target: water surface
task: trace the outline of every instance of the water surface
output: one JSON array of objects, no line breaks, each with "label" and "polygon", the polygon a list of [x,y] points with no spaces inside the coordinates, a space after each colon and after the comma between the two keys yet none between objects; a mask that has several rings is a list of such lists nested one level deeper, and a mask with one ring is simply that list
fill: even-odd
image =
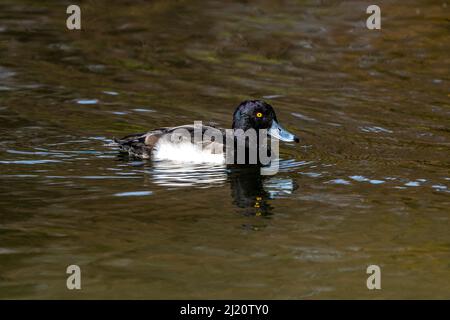
[{"label": "water surface", "polygon": [[[0,2],[0,298],[376,298],[450,298],[450,248],[449,215],[450,197],[449,10],[447,1],[382,1],[382,31],[370,31],[365,26],[367,4],[359,1],[273,1],[225,3],[221,1],[90,1],[82,4],[82,31],[68,31],[65,27],[67,1],[4,1]],[[116,150],[108,146],[112,138],[163,126],[189,124],[195,120],[212,121],[229,128],[233,110],[240,101],[250,98],[264,99],[275,107],[281,124],[302,138],[300,144],[283,144],[281,168],[276,176],[262,177],[254,172],[199,165],[138,161],[119,157]],[[66,266],[76,264],[82,268],[82,291],[66,290]],[[382,291],[366,289],[366,267],[372,263],[382,267]]]}]

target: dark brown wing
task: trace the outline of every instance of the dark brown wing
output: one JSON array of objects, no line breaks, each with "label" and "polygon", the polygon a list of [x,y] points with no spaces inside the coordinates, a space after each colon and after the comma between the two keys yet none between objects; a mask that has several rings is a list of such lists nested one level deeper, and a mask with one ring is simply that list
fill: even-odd
[{"label": "dark brown wing", "polygon": [[168,131],[169,128],[160,128],[144,133],[134,134],[128,135],[120,139],[114,139],[114,142],[118,145],[120,152],[127,153],[132,156],[144,159],[149,159],[151,156],[151,152],[153,148],[161,136]]},{"label": "dark brown wing", "polygon": [[[147,159],[151,158],[152,151],[156,144],[162,136],[167,141],[176,141],[170,136],[179,129],[185,129],[191,136],[191,142],[194,142],[194,125],[183,125],[176,127],[168,127],[160,128],[147,132],[148,133],[133,134],[126,136],[121,139],[114,139],[114,141],[119,146],[119,150],[124,153],[127,153],[131,156],[143,159]],[[219,146],[217,142],[206,141],[203,145],[204,148],[215,150],[211,153],[216,153],[221,148],[222,144]],[[202,135],[209,129],[218,130],[223,131],[208,123],[210,125],[202,125]]]}]

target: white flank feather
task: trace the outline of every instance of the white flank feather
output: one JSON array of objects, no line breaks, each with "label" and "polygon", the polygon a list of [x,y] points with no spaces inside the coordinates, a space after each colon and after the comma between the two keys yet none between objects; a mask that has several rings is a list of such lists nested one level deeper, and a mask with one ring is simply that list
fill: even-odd
[{"label": "white flank feather", "polygon": [[225,157],[224,153],[219,153],[215,154],[211,153],[211,150],[198,148],[191,143],[158,143],[155,147],[153,154],[153,159],[158,160],[170,160],[179,162],[202,163],[225,164]]}]

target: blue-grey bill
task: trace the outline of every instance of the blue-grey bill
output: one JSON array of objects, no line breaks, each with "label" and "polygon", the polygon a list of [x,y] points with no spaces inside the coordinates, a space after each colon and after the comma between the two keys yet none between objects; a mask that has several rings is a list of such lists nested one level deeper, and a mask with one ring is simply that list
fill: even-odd
[{"label": "blue-grey bill", "polygon": [[278,124],[274,119],[271,127],[268,131],[269,135],[270,135],[282,141],[289,142],[299,142],[299,138],[285,129],[279,124]]}]

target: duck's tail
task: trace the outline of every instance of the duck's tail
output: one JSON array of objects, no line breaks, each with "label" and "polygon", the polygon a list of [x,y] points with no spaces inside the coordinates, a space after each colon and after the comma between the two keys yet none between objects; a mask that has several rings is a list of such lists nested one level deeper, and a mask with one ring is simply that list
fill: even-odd
[{"label": "duck's tail", "polygon": [[151,148],[148,148],[145,143],[145,139],[146,137],[144,132],[140,134],[134,134],[126,136],[120,139],[113,138],[114,144],[118,147],[120,152],[136,158],[143,159],[149,159],[151,156]]}]

